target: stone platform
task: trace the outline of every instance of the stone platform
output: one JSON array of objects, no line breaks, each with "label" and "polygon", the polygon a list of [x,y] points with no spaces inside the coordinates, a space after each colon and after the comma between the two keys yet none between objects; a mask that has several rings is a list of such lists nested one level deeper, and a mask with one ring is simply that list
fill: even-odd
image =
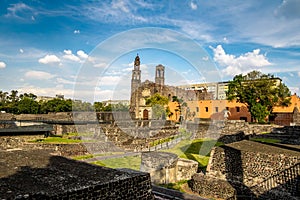
[{"label": "stone platform", "polygon": [[154,199],[152,192],[152,188],[149,174],[137,171],[126,169],[119,170],[102,167],[73,160],[64,157],[53,155],[51,151],[44,150],[10,151],[0,150],[0,199],[121,199]]}]

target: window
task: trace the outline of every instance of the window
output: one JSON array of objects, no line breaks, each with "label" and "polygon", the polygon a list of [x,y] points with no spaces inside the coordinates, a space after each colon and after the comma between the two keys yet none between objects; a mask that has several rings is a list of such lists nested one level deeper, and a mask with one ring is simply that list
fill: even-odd
[{"label": "window", "polygon": [[219,112],[218,107],[215,107],[215,111],[216,113]]},{"label": "window", "polygon": [[240,107],[236,107],[236,112],[240,112]]},{"label": "window", "polygon": [[196,112],[199,112],[199,107],[196,107]]},{"label": "window", "polygon": [[206,112],[208,112],[208,107],[205,107]]}]

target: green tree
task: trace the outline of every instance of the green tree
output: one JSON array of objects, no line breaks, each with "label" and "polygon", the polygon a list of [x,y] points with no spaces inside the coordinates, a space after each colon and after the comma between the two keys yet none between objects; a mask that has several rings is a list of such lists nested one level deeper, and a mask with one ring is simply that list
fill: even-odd
[{"label": "green tree", "polygon": [[100,112],[103,111],[104,106],[102,102],[94,102],[93,106],[96,112]]},{"label": "green tree", "polygon": [[5,107],[7,103],[7,97],[8,93],[6,92],[0,91],[0,110],[5,110],[6,112]]},{"label": "green tree", "polygon": [[41,113],[58,112],[71,112],[72,110],[72,101],[70,99],[66,100],[56,98],[48,101],[46,101],[41,103]]},{"label": "green tree", "polygon": [[112,110],[117,111],[129,111],[129,106],[125,105],[121,103],[117,103],[119,104],[116,104],[112,106]]},{"label": "green tree", "polygon": [[276,78],[272,75],[268,74],[264,74],[258,71],[252,71],[245,75],[240,74],[235,76],[232,81],[229,81],[227,95],[227,100],[235,100],[246,105],[248,109],[251,114],[252,119],[257,122],[261,122],[265,121],[266,117],[271,114],[274,106],[286,106],[290,105],[290,92],[287,86],[282,83],[280,79]]},{"label": "green tree", "polygon": [[39,112],[39,107],[40,107],[38,103],[34,100],[31,98],[27,97],[20,99],[17,105],[18,110],[18,114],[38,114]]},{"label": "green tree", "polygon": [[7,100],[5,106],[5,111],[11,113],[17,114],[18,112],[18,110],[17,105],[19,100],[18,91],[16,90],[12,90],[9,96],[7,96]]},{"label": "green tree", "polygon": [[168,97],[163,96],[158,93],[155,93],[155,94],[147,99],[146,100],[146,105],[151,106],[152,108],[152,117],[156,119],[163,118],[169,114],[170,110],[167,108],[165,108],[166,104],[167,106],[169,101],[168,98]]},{"label": "green tree", "polygon": [[94,108],[91,103],[82,101],[81,100],[77,100],[72,102],[73,111],[85,111],[89,112],[90,111],[94,111]]}]

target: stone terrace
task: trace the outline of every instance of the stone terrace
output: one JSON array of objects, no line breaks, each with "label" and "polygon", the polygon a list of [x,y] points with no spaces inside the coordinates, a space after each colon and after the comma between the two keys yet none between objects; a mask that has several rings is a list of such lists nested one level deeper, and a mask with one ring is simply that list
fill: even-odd
[{"label": "stone terrace", "polygon": [[154,199],[151,188],[151,183],[149,174],[141,172],[125,169],[116,170],[71,160],[60,156],[52,156],[50,151],[42,150],[18,151],[0,151],[0,195],[1,199],[121,199]]}]

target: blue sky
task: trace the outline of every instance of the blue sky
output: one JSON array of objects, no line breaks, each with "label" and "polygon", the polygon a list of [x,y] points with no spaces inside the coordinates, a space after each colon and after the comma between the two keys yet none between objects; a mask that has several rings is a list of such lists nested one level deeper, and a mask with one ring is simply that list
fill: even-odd
[{"label": "blue sky", "polygon": [[293,93],[300,94],[300,0],[246,0],[242,1],[238,0],[140,1],[119,0],[113,1],[71,1],[29,0],[23,1],[1,0],[0,8],[0,90],[5,91],[16,89],[20,92],[31,92],[38,95],[51,96],[58,94],[63,94],[68,98],[75,98],[90,101],[99,101],[111,99],[129,99],[131,73],[134,58],[138,52],[141,58],[142,80],[154,80],[154,67],[158,64],[166,65],[166,83],[173,85],[190,83],[231,80],[235,74],[246,73],[252,70],[258,70],[280,77]]}]

